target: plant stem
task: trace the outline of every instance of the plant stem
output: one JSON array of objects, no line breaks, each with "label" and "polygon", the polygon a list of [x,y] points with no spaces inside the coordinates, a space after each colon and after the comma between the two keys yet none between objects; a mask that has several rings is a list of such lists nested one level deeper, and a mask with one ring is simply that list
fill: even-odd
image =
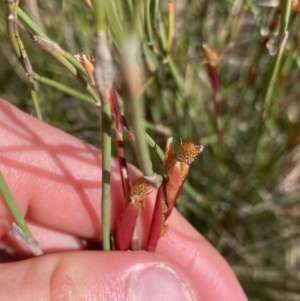
[{"label": "plant stem", "polygon": [[15,21],[16,16],[15,15],[15,7],[16,5],[14,1],[7,1],[7,18],[6,23],[8,36],[9,38],[15,53],[20,61],[21,59],[21,52],[16,39],[15,36],[15,29],[17,25],[16,25]]},{"label": "plant stem", "polygon": [[173,0],[169,0],[168,3],[168,12],[169,10],[168,17],[168,39],[166,48],[166,52],[167,54],[170,53],[172,46],[174,31],[174,25],[175,15],[174,8],[174,4]]},{"label": "plant stem", "polygon": [[[278,47],[276,56],[272,64],[269,76],[267,80],[266,88],[263,92],[264,110],[262,114],[266,120],[270,114],[274,121],[276,115],[273,94],[276,81],[279,75],[280,67],[285,45],[288,35],[287,29],[288,25],[291,7],[291,0],[284,0],[283,3],[282,13],[279,32],[277,39],[277,47]],[[260,122],[257,126],[256,133],[252,144],[253,148],[254,158],[257,152],[258,146],[265,126],[265,122],[262,118]]]},{"label": "plant stem", "polygon": [[146,7],[146,17],[145,15],[146,29],[147,37],[148,41],[146,42],[150,43],[153,43],[152,26],[151,25],[151,14],[150,10],[151,0],[147,0]]},{"label": "plant stem", "polygon": [[291,6],[292,0],[284,0],[283,2],[282,15],[281,13],[280,25],[279,32],[281,33],[286,32],[288,27],[290,16],[291,10]]},{"label": "plant stem", "polygon": [[144,113],[141,99],[135,98],[131,98],[129,103],[131,110],[131,116],[130,121],[135,138],[135,143],[137,158],[140,167],[142,171],[145,176],[152,176],[154,173],[152,167],[152,163],[150,157],[149,149],[145,137],[145,131],[143,125],[143,119]]},{"label": "plant stem", "polygon": [[90,94],[93,98],[96,103],[98,104],[100,103],[99,98],[97,94],[90,84],[88,83],[78,71],[59,51],[60,48],[55,42],[41,38],[37,36],[32,37],[36,43],[42,48],[53,56],[71,73],[82,85]]},{"label": "plant stem", "polygon": [[[123,40],[122,51],[122,74],[125,84],[126,89],[124,99],[124,104],[126,120],[130,124],[130,129],[134,135],[135,149],[138,163],[140,168],[145,176],[151,177],[154,173],[152,167],[149,150],[145,137],[145,132],[143,124],[144,120],[143,115],[144,117],[143,104],[142,99],[138,97],[140,91],[142,86],[142,73],[139,58],[138,35],[134,32],[139,29],[134,28],[134,30],[127,38]],[[135,24],[138,24],[137,20]]]},{"label": "plant stem", "polygon": [[110,103],[103,103],[102,106],[101,122],[102,126],[102,187],[102,232],[103,250],[110,250],[110,180],[111,158],[111,132],[110,134],[111,126],[111,116]]},{"label": "plant stem", "polygon": [[36,73],[35,73],[33,77],[33,79],[41,83],[54,88],[65,93],[75,97],[83,101],[90,103],[94,103],[94,101],[92,97],[88,96],[87,95],[69,87],[51,79],[41,76]]},{"label": "plant stem", "polygon": [[[18,14],[20,18],[37,36],[30,36],[38,45],[51,54],[66,68],[70,71],[73,76],[85,87],[94,100],[94,102],[99,103],[99,99],[95,91],[77,71],[76,69],[80,70],[82,73],[86,74],[86,72],[82,65],[75,59],[73,55],[64,50],[57,44],[50,39],[28,16],[25,12],[18,8]],[[65,88],[60,84],[55,84],[54,81],[50,82],[52,80],[47,80],[43,77],[43,82],[47,84],[65,92],[79,98],[79,99],[90,102],[90,97],[85,96],[81,93],[66,87]],[[36,81],[42,78],[37,76]]]},{"label": "plant stem", "polygon": [[0,191],[3,196],[6,203],[11,213],[12,214],[17,225],[20,227],[27,237],[33,238],[33,237],[28,227],[26,222],[21,213],[11,193],[3,175],[1,171],[0,172]]},{"label": "plant stem", "polygon": [[94,15],[97,38],[95,56],[95,78],[97,85],[97,89],[102,105],[101,121],[102,127],[101,126],[102,146],[102,199],[101,203],[102,211],[102,238],[103,250],[110,251],[110,185],[111,163],[111,109],[109,99],[110,90],[112,89],[113,79],[114,74],[113,71],[113,66],[111,54],[107,42],[105,28],[106,30],[105,17],[105,1],[101,0],[93,0]]},{"label": "plant stem", "polygon": [[150,135],[145,132],[145,139],[149,146],[153,149],[154,149],[157,154],[162,161],[163,161],[165,155],[164,154],[164,153],[158,144],[152,139]]},{"label": "plant stem", "polygon": [[28,82],[32,99],[36,114],[39,120],[43,120],[39,104],[37,98],[33,78],[32,78],[34,73],[23,43],[19,35],[17,19],[17,13],[18,5],[19,1],[11,2],[8,1],[7,4],[8,11],[7,22],[7,26],[8,34],[12,43],[15,52],[18,58],[26,72],[28,77]]},{"label": "plant stem", "polygon": [[[26,25],[30,30],[40,37],[47,40],[52,40],[32,21],[29,17],[22,9],[18,7],[18,11],[17,12],[19,17]],[[57,44],[58,49],[57,50],[65,57],[79,70],[83,73],[86,74],[85,70],[81,64],[75,59],[73,55],[64,50],[58,45]]]},{"label": "plant stem", "polygon": [[42,121],[43,121],[43,119],[37,97],[36,92],[33,76],[33,74],[29,75],[28,76],[28,83],[30,88],[31,96],[31,97],[33,101],[34,108],[38,119]]},{"label": "plant stem", "polygon": [[285,46],[286,41],[288,36],[288,32],[287,31],[289,20],[291,8],[291,4],[292,0],[284,0],[283,2],[282,13],[280,23],[277,48],[278,47],[276,56],[271,67],[271,70],[268,82],[266,91],[264,94],[265,111],[268,113],[272,110],[273,98],[272,98],[274,90],[275,83],[279,75],[280,65],[282,58]]},{"label": "plant stem", "polygon": [[44,39],[49,39],[47,35],[37,26],[23,10],[19,7],[18,8],[17,13],[19,17],[33,32],[41,37],[46,38]]},{"label": "plant stem", "polygon": [[101,32],[105,32],[106,25],[105,22],[105,1],[94,0],[93,3],[94,13],[95,25],[96,31],[97,33]]},{"label": "plant stem", "polygon": [[120,109],[116,93],[115,93],[114,89],[111,89],[110,96],[110,100],[112,111],[115,122],[115,133],[116,145],[117,153],[119,164],[120,178],[121,176],[122,181],[124,196],[126,201],[128,200],[129,184],[128,173],[127,164],[124,147],[123,140],[123,129],[122,118]]}]

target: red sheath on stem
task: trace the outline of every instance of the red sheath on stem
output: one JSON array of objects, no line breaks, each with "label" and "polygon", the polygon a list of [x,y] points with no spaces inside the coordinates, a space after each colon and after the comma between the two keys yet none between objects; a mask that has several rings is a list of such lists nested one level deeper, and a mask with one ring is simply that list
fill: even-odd
[{"label": "red sheath on stem", "polygon": [[110,91],[110,101],[114,119],[116,125],[115,130],[115,134],[117,153],[119,165],[121,180],[122,178],[122,183],[125,199],[127,199],[128,190],[129,190],[128,176],[127,163],[125,155],[124,147],[122,139],[121,140],[123,127],[122,125],[121,114],[118,101],[117,96],[113,87]]},{"label": "red sheath on stem", "polygon": [[125,251],[131,249],[132,243],[136,244],[138,242],[133,240],[133,235],[136,224],[137,219],[140,214],[144,209],[145,204],[145,199],[149,191],[150,185],[145,178],[141,177],[134,182],[130,186],[127,194],[126,203],[126,208],[123,214],[120,216],[115,234],[115,239],[116,249]]},{"label": "red sheath on stem", "polygon": [[116,250],[126,251],[130,249],[131,245],[131,242],[137,218],[139,213],[139,209],[137,205],[133,203],[129,203],[125,211],[121,217],[120,218],[117,226],[115,238],[115,242]]},{"label": "red sheath on stem", "polygon": [[221,90],[220,85],[219,76],[218,71],[216,66],[214,66],[208,65],[207,68],[210,79],[213,89],[214,94],[216,94],[220,93]]},{"label": "red sheath on stem", "polygon": [[165,223],[167,219],[170,215],[187,176],[189,168],[189,166],[194,160],[203,150],[203,146],[197,145],[191,141],[182,142],[180,143],[178,156],[176,158],[172,142],[172,138],[167,139],[166,151],[164,161],[164,166],[167,177],[162,183],[158,190],[154,211],[147,243],[147,251],[155,251],[156,246],[159,239],[167,230],[167,226]]},{"label": "red sheath on stem", "polygon": [[147,251],[151,251],[153,252],[155,251],[158,240],[160,238],[162,230],[162,226],[163,226],[165,221],[163,212],[164,210],[164,192],[166,180],[165,178],[159,188],[157,193],[155,205],[152,219],[147,245]]}]

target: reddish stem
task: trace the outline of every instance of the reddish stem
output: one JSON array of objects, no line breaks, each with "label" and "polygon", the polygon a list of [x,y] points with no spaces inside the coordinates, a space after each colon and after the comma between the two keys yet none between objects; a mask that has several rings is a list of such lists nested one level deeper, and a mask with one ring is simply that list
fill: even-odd
[{"label": "reddish stem", "polygon": [[219,76],[217,68],[217,66],[213,66],[208,64],[207,67],[208,72],[213,89],[214,94],[216,94],[220,93],[221,89],[220,85]]},{"label": "reddish stem", "polygon": [[120,218],[117,227],[115,236],[115,240],[116,250],[126,251],[130,249],[131,247],[131,243],[134,230],[136,224],[136,220],[138,216],[139,212],[139,208],[133,203],[129,203],[125,211],[121,217]]},{"label": "reddish stem", "polygon": [[156,248],[157,243],[161,235],[162,226],[164,222],[163,204],[164,200],[164,193],[166,181],[166,178],[162,183],[158,190],[153,214],[147,244],[147,248],[146,246],[147,251],[151,251],[154,252]]},{"label": "reddish stem", "polygon": [[119,165],[119,168],[122,181],[123,188],[125,199],[127,199],[127,193],[129,188],[128,177],[127,162],[126,160],[124,147],[122,139],[121,140],[123,127],[122,124],[122,118],[117,97],[117,96],[113,87],[110,91],[110,101],[113,114],[115,121],[116,126],[115,129],[115,134],[117,153]]}]

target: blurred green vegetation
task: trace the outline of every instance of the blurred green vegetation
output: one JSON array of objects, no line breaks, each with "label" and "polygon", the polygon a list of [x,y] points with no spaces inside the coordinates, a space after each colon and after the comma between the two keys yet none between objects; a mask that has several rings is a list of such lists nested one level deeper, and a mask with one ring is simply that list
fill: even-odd
[{"label": "blurred green vegetation", "polygon": [[[145,129],[163,150],[167,137],[173,136],[176,144],[181,139],[191,139],[205,146],[204,152],[191,166],[188,182],[178,201],[178,208],[187,218],[220,252],[235,270],[250,300],[299,300],[300,296],[300,194],[300,152],[299,69],[300,65],[299,46],[299,13],[292,11],[288,27],[289,33],[279,67],[269,109],[265,100],[276,52],[278,24],[272,28],[281,12],[278,6],[280,1],[228,0],[213,1],[179,0],[174,3],[176,11],[173,41],[171,51],[167,52],[169,10],[167,1],[149,0],[145,2],[143,25],[140,35],[140,48],[145,69],[144,82],[149,81],[143,95],[146,116]],[[85,53],[92,54],[94,50],[94,32],[93,15],[87,1],[31,1],[21,1],[20,6],[40,28],[54,41],[71,54]],[[94,105],[80,100],[40,83],[36,83],[37,95],[45,121],[86,141],[100,147],[100,122]],[[0,12],[0,95],[30,114],[34,114],[26,74],[13,52],[6,33],[6,5],[2,2]],[[20,27],[19,31],[34,71],[41,75],[84,93],[87,93],[61,64],[35,44],[25,30]],[[123,2],[125,15],[116,20],[108,17],[108,34],[117,65],[119,59],[118,30],[126,27],[126,15],[135,16],[131,9],[137,2],[128,0]],[[216,51],[228,48],[216,67],[221,89],[216,92],[212,87],[202,47],[203,42]],[[127,158],[130,163],[137,164],[131,143],[125,141]],[[162,173],[161,161],[153,152],[153,164],[155,172]],[[223,109],[216,113],[216,104]],[[151,51],[150,42],[154,44],[155,51]]]}]

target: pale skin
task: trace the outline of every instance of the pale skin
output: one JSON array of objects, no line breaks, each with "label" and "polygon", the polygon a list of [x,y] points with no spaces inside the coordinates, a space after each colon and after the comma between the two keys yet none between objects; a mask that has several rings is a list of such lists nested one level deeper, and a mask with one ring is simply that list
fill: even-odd
[{"label": "pale skin", "polygon": [[[0,167],[13,194],[35,237],[46,254],[41,257],[6,263],[1,263],[0,284],[0,292],[1,300],[130,300],[139,300],[133,298],[131,292],[141,272],[156,269],[174,272],[190,295],[190,300],[229,301],[243,301],[247,299],[233,271],[219,253],[174,209],[168,221],[169,227],[167,233],[160,239],[155,253],[145,252],[109,252],[85,250],[91,246],[87,241],[97,241],[101,236],[100,198],[101,194],[101,156],[100,151],[65,133],[44,123],[20,111],[6,101],[0,99]],[[0,195],[0,233],[3,262],[6,251],[14,258],[29,258],[29,254],[12,237],[10,233],[12,218],[2,197]],[[113,160],[112,164],[111,187],[112,185],[111,226],[113,230],[124,207],[117,161]],[[155,194],[154,189],[147,200],[149,210],[143,214],[141,227],[148,227]],[[145,300],[151,300],[151,294],[156,297],[158,293],[149,286]],[[138,171],[131,166],[131,176],[137,177]],[[165,294],[160,300],[168,300]],[[164,294],[164,287],[158,289]]]}]

